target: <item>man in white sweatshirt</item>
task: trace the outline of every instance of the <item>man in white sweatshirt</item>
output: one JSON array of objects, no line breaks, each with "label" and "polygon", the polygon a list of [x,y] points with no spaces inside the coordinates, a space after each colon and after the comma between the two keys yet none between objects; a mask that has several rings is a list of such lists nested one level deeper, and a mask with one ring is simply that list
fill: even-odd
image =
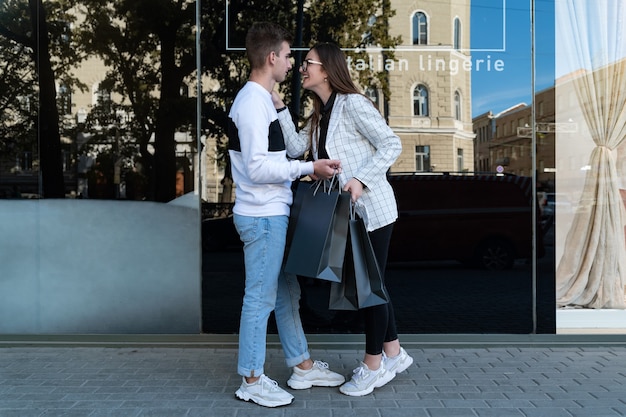
[{"label": "man in white sweatshirt", "polygon": [[238,398],[268,407],[291,404],[293,396],[264,374],[267,326],[270,313],[274,311],[279,336],[288,366],[294,369],[287,383],[292,389],[305,389],[315,386],[340,386],[346,379],[341,375],[329,370],[327,363],[311,359],[299,314],[300,288],[296,276],[284,273],[282,268],[285,249],[288,220],[293,197],[290,183],[301,176],[313,174],[319,178],[329,178],[341,168],[338,160],[301,161],[288,159],[284,139],[276,114],[286,108],[276,110],[270,96],[276,84],[284,81],[288,72],[292,67],[290,44],[292,37],[283,27],[267,22],[258,22],[251,27],[246,38],[246,49],[251,68],[249,80],[237,95],[229,114],[229,153],[236,194],[234,209],[234,223],[244,245],[245,287],[239,333],[238,373],[244,378],[236,394]]}]

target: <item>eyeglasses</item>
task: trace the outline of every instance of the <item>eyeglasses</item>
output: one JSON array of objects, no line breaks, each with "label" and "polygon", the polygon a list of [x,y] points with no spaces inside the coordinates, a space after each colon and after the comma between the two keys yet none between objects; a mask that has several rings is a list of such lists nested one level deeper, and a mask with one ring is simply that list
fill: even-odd
[{"label": "eyeglasses", "polygon": [[307,59],[303,61],[300,67],[302,71],[307,71],[308,65],[312,64],[323,65],[323,63],[321,62],[309,59]]}]

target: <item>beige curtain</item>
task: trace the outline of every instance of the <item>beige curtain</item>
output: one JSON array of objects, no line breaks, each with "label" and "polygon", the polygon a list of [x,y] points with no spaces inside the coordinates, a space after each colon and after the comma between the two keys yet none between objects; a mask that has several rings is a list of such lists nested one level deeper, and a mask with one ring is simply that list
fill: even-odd
[{"label": "beige curtain", "polygon": [[567,64],[570,77],[563,88],[573,88],[582,115],[591,141],[596,145],[590,156],[583,191],[564,244],[564,251],[557,268],[556,279],[557,305],[570,307],[626,309],[624,287],[626,280],[626,247],[624,233],[626,214],[619,190],[620,179],[613,150],[626,139],[626,60],[626,41],[623,37],[626,13],[626,0],[561,0],[556,3],[557,47],[557,60],[561,57],[565,62],[557,63],[557,77]]}]

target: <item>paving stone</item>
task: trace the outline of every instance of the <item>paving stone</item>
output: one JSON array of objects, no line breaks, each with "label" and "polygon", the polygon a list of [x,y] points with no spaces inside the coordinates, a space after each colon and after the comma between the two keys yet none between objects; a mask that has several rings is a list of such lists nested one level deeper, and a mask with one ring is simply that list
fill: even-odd
[{"label": "paving stone", "polygon": [[[119,348],[103,347],[0,347],[0,417],[41,417],[59,416],[72,417],[314,417],[469,417],[608,417],[626,415],[626,346],[600,346],[558,347],[424,348],[406,349],[414,358],[415,364],[386,385],[363,397],[347,397],[334,388],[315,388],[304,390],[290,390],[296,398],[290,406],[272,409],[236,399],[234,393],[242,380],[236,373],[236,348],[162,347]],[[331,368],[349,377],[363,355],[363,350],[333,349],[316,349],[312,355],[329,363]],[[291,371],[285,366],[281,349],[268,349],[267,373],[284,387]]]}]

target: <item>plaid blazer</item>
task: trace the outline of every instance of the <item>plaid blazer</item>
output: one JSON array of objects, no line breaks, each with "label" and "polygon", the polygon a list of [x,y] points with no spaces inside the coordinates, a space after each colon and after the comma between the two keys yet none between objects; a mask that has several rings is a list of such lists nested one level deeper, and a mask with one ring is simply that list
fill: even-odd
[{"label": "plaid blazer", "polygon": [[[352,177],[359,180],[365,185],[363,194],[356,204],[356,211],[363,218],[368,231],[372,231],[392,223],[397,219],[398,213],[394,192],[386,177],[387,172],[401,153],[402,147],[400,139],[387,124],[378,110],[368,98],[359,94],[337,94],[330,118],[326,142],[326,149],[330,158],[341,160],[342,171],[338,178],[342,188]],[[285,138],[287,153],[292,158],[301,157],[309,148],[310,119],[299,133],[297,133],[289,112],[279,112],[278,117]],[[313,146],[313,155],[317,159],[317,151]]]}]

